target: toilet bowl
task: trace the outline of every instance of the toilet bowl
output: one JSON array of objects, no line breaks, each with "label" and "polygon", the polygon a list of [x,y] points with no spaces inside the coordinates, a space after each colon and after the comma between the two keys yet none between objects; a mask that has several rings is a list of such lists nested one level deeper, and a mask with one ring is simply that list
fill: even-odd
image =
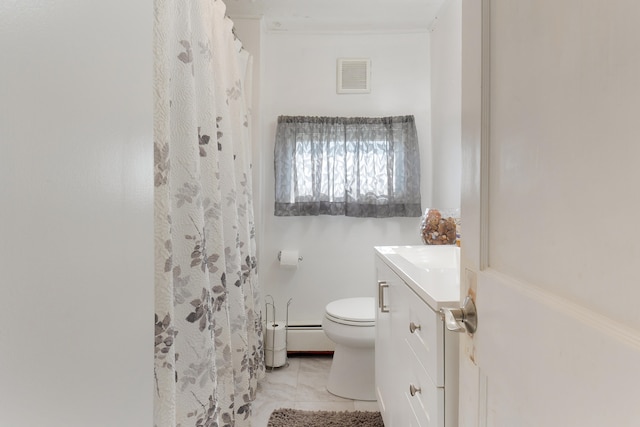
[{"label": "toilet bowl", "polygon": [[341,397],[357,400],[376,401],[375,392],[374,361],[375,325],[375,303],[373,297],[340,299],[327,304],[324,317],[322,323],[324,331],[328,338],[335,343],[335,348],[327,386],[328,392]]}]

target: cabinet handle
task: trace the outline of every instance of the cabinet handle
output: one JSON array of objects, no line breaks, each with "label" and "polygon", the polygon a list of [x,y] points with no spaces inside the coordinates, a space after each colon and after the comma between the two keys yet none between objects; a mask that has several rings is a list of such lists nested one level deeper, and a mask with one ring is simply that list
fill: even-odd
[{"label": "cabinet handle", "polygon": [[410,322],[409,329],[412,334],[417,330],[421,330],[421,325],[417,324],[413,323],[415,322]]},{"label": "cabinet handle", "polygon": [[421,388],[414,386],[416,385],[410,384],[409,388],[410,394],[411,396],[415,396],[417,393],[421,393]]},{"label": "cabinet handle", "polygon": [[385,313],[389,312],[389,310],[384,301],[384,289],[389,287],[388,282],[379,280],[378,283],[378,300],[380,312]]}]

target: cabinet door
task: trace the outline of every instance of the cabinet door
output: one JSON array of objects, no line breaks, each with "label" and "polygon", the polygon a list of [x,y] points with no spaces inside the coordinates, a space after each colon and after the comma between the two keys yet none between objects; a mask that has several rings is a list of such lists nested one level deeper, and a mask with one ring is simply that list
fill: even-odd
[{"label": "cabinet door", "polygon": [[[407,339],[411,348],[416,353],[418,363],[422,365],[436,387],[444,387],[444,325],[438,314],[433,310],[407,287],[406,291],[409,295],[409,303],[406,308],[409,312],[409,319],[407,322],[407,329],[411,323],[414,327],[413,332],[408,332]],[[459,339],[455,335],[453,339]]]},{"label": "cabinet door", "polygon": [[[376,390],[379,407],[386,427],[442,427],[442,409],[444,398],[444,391],[433,384],[420,360],[424,351],[417,356],[409,340],[417,341],[421,349],[425,344],[410,333],[410,324],[412,320],[427,330],[436,322],[424,313],[433,313],[404,282],[401,278],[397,275],[383,262],[377,259],[376,263],[378,283],[377,302],[375,360]],[[410,396],[410,385],[423,389],[422,394]],[[431,344],[431,339],[422,338],[435,348],[435,344]],[[428,366],[437,365],[435,358]]]},{"label": "cabinet door", "polygon": [[392,363],[393,379],[392,383],[393,389],[393,427],[401,427],[414,426],[413,413],[410,403],[407,398],[412,375],[410,364],[414,362],[408,353],[409,319],[410,291],[407,286],[397,275],[389,287],[390,298],[393,302],[390,306],[392,342],[394,357]]},{"label": "cabinet door", "polygon": [[[434,379],[440,377],[443,370],[442,358],[436,356],[443,352],[442,331],[443,326],[432,309],[413,292],[407,285],[398,288],[399,294],[396,299],[400,302],[402,309],[396,318],[398,323],[394,330],[394,334],[403,338],[401,342],[395,351],[402,354],[403,360],[402,379],[399,387],[404,399],[403,411],[409,418],[404,421],[403,426],[432,427],[444,427],[444,388],[438,386]],[[413,322],[414,327],[420,327],[412,332],[410,326]]]},{"label": "cabinet door", "polygon": [[413,412],[415,421],[412,425],[416,425],[420,427],[445,427],[445,414],[444,410],[445,398],[445,388],[436,386],[422,364],[419,357],[413,350],[413,348],[407,345],[406,349],[406,353],[410,359],[408,363],[409,371],[409,376],[405,388],[405,396]]},{"label": "cabinet door", "polygon": [[393,275],[392,271],[380,260],[376,257],[376,270],[377,284],[378,288],[376,294],[376,328],[375,351],[375,373],[376,395],[381,414],[384,420],[385,426],[392,426],[390,407],[394,406],[390,402],[392,394],[392,373],[389,368],[392,364],[391,359],[391,355],[393,347],[391,340],[392,335],[390,313],[388,310],[389,298],[389,292],[388,283],[392,281]]},{"label": "cabinet door", "polygon": [[383,420],[386,427],[408,427],[408,405],[405,398],[404,387],[407,383],[407,361],[404,352],[408,321],[407,304],[403,290],[407,286],[383,261],[376,259],[377,276],[378,280],[376,327],[375,360],[376,393]]}]

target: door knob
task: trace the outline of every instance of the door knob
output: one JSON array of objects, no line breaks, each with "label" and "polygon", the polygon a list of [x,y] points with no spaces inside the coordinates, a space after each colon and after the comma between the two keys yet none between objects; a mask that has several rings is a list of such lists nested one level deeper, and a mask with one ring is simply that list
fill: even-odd
[{"label": "door knob", "polygon": [[456,332],[467,332],[471,334],[475,333],[477,329],[477,314],[476,307],[472,299],[467,295],[461,308],[443,308],[439,311],[442,317],[448,330]]}]

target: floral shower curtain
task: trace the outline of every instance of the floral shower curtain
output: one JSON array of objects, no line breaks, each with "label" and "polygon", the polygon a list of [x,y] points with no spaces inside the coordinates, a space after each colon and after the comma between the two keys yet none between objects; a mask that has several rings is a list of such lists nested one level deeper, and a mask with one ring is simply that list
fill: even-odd
[{"label": "floral shower curtain", "polygon": [[252,199],[247,79],[251,70],[251,58],[233,34],[231,21],[225,17],[225,6],[221,0],[155,0],[154,48],[155,96],[155,279],[156,283],[155,320],[155,375],[156,383],[154,424],[158,427],[195,426],[249,426],[252,402],[259,378],[264,375],[263,344],[259,292],[256,269],[256,254]]}]

